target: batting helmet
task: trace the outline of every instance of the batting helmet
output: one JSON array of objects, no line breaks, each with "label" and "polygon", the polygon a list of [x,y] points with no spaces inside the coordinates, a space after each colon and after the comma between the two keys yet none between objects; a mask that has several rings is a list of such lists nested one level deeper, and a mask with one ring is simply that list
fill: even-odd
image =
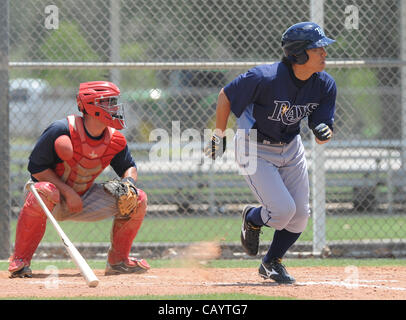
[{"label": "batting helmet", "polygon": [[77,95],[77,102],[79,111],[85,114],[88,114],[93,117],[98,119],[106,125],[119,130],[126,127],[124,117],[124,109],[123,104],[118,104],[118,100],[120,93],[119,88],[113,83],[105,81],[93,81],[91,82],[81,83],[79,87],[79,91]]},{"label": "batting helmet", "polygon": [[298,64],[302,64],[306,63],[309,57],[306,52],[307,49],[309,49],[327,46],[336,41],[327,37],[326,37],[323,30],[320,26],[313,22],[303,22],[292,25],[283,33],[281,43],[282,41],[282,46],[285,56],[291,61]]}]

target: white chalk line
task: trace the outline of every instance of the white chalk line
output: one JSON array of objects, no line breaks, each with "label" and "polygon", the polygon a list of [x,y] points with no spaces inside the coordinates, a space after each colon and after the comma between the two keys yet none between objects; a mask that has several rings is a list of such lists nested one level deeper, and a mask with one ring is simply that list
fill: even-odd
[{"label": "white chalk line", "polygon": [[[398,291],[406,291],[406,287],[394,287],[377,284],[377,282],[384,282],[393,283],[400,282],[397,280],[360,280],[356,283],[347,281],[328,281],[312,281],[298,282],[292,285],[287,286],[306,286],[319,285],[334,286],[345,287],[348,289],[369,288]],[[183,286],[239,286],[243,287],[246,286],[259,285],[262,283],[253,283],[245,284],[247,283],[229,282],[185,282],[180,284]],[[153,284],[146,282],[138,282],[134,285],[144,285],[149,286],[153,285],[160,286],[165,285],[161,283],[159,284]],[[269,284],[277,284],[273,282],[269,282]],[[364,283],[375,283],[375,284],[362,284]]]},{"label": "white chalk line", "polygon": [[[406,291],[406,288],[402,287],[392,287],[383,285],[375,284],[364,284],[342,281],[308,281],[306,282],[299,282],[294,285],[298,285],[300,286],[317,285],[323,285],[334,286],[345,287],[348,289],[369,288],[388,290],[401,291]],[[369,280],[368,282],[374,282],[373,280]]]},{"label": "white chalk line", "polygon": [[[360,279],[356,281],[342,281],[338,280],[316,281],[307,281],[297,282],[294,284],[287,286],[308,286],[319,285],[343,287],[348,289],[369,288],[398,291],[406,291],[406,287],[395,287],[378,284],[379,283],[397,283],[400,281],[396,280],[379,279],[373,280]],[[234,282],[209,282],[201,281],[199,282],[184,282],[180,284],[184,286],[242,286],[240,287],[260,285],[264,282],[252,282],[248,283]],[[166,284],[161,283],[141,282],[137,282],[130,284],[137,286],[161,286]],[[53,279],[51,285],[77,284],[78,283],[59,279]],[[50,282],[40,280],[36,281],[30,280],[29,284],[41,284],[46,286]],[[268,281],[269,285],[277,285],[274,281]],[[143,276],[146,278],[159,278],[155,276]]]}]

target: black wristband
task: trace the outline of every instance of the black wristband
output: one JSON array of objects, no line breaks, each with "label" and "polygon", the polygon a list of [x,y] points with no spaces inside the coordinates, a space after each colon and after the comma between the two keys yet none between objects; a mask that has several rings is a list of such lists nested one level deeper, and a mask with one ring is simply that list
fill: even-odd
[{"label": "black wristband", "polygon": [[123,182],[128,181],[135,186],[136,184],[135,180],[131,177],[129,175],[128,177],[124,177],[122,180]]}]

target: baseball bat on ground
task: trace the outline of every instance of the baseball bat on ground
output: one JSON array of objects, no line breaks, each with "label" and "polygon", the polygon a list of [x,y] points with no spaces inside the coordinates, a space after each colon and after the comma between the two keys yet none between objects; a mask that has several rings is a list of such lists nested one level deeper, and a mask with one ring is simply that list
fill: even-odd
[{"label": "baseball bat on ground", "polygon": [[35,188],[34,183],[30,182],[27,186],[34,195],[38,201],[44,211],[56,230],[68,252],[71,258],[80,270],[82,275],[85,279],[89,287],[95,287],[98,285],[99,281],[94,273],[85,260],[64,232],[45,204]]}]

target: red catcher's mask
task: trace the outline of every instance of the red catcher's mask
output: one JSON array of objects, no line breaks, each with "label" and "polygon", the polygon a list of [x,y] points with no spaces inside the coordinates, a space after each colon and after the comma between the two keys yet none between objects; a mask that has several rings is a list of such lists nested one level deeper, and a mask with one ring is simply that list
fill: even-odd
[{"label": "red catcher's mask", "polygon": [[123,103],[119,103],[120,90],[115,84],[105,81],[94,81],[90,82],[80,83],[79,90],[77,97],[77,101],[79,112],[86,113],[99,120],[107,126],[120,130],[126,127],[124,116],[124,107]]}]

